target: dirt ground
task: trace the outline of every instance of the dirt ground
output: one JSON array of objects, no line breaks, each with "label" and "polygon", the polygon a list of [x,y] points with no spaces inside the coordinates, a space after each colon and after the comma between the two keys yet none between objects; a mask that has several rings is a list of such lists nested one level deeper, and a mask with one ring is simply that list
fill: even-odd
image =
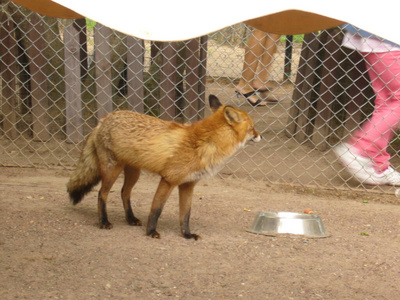
[{"label": "dirt ground", "polygon": [[[69,173],[65,171],[15,168],[0,168],[0,254],[0,299],[7,299],[201,299],[396,299],[400,290],[400,208],[396,198],[384,199],[377,194],[369,196],[355,193],[343,196],[335,190],[315,193],[294,188],[232,178],[222,179],[217,177],[200,183],[196,189],[192,209],[191,230],[203,237],[200,241],[186,240],[179,235],[177,192],[173,193],[160,219],[158,228],[162,239],[147,238],[143,227],[131,227],[126,224],[119,192],[122,182],[120,178],[115,186],[109,200],[109,216],[114,225],[113,230],[100,230],[97,226],[96,190],[90,193],[80,205],[72,206],[69,202],[65,188]],[[253,234],[246,231],[259,211],[283,211],[302,212],[308,207],[321,217],[330,236],[322,239],[312,239],[301,236],[271,237]],[[146,224],[152,197],[159,178],[144,173],[133,193],[135,215]]]}]

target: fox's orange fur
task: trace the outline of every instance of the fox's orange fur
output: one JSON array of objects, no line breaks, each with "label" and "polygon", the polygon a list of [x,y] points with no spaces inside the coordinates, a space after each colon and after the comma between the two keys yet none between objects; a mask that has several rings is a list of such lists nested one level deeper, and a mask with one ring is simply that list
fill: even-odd
[{"label": "fox's orange fur", "polygon": [[231,156],[249,140],[258,141],[262,138],[254,129],[254,123],[246,112],[230,106],[221,105],[217,97],[210,95],[209,102],[214,114],[191,125],[184,125],[129,111],[119,111],[109,114],[101,120],[98,125],[88,137],[76,169],[72,175],[68,184],[68,191],[73,204],[79,203],[87,192],[100,181],[102,182],[98,198],[98,205],[100,228],[112,228],[112,224],[108,220],[106,209],[106,201],[110,190],[121,171],[124,170],[125,178],[121,194],[128,223],[132,225],[142,225],[134,215],[131,208],[130,199],[131,190],[139,178],[141,168],[160,175],[161,179],[153,201],[147,225],[147,234],[153,237],[160,237],[156,230],[157,222],[165,203],[174,187],[178,186],[179,190],[180,221],[183,237],[198,239],[198,235],[190,233],[189,224],[191,201],[195,184],[201,179],[215,174],[222,167],[225,160]]}]

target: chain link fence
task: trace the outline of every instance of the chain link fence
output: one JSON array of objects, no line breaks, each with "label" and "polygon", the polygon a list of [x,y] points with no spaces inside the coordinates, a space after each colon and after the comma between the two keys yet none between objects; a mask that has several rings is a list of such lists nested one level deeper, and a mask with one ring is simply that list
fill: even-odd
[{"label": "chain link fence", "polygon": [[[279,37],[271,64],[265,67],[269,70],[268,93],[259,93],[254,96],[263,99],[273,98],[279,101],[255,108],[236,93],[243,69],[244,58],[252,29],[243,24],[232,26],[208,36],[180,42],[168,43],[145,41],[119,33],[89,20],[62,20],[42,16],[9,2],[1,2],[0,62],[1,66],[0,167],[18,167],[73,168],[77,160],[85,137],[96,125],[100,117],[113,110],[127,109],[149,114],[165,119],[192,123],[210,114],[206,100],[209,94],[216,94],[223,103],[238,106],[249,113],[255,121],[257,130],[265,137],[262,142],[248,146],[229,161],[220,175],[292,185],[340,189],[363,189],[393,192],[393,187],[380,186],[374,187],[362,185],[350,177],[330,149],[344,139],[372,114],[374,98],[362,58],[358,53],[340,46],[343,32],[337,28],[312,34]],[[394,138],[389,147],[394,168],[399,167],[398,140]]]}]

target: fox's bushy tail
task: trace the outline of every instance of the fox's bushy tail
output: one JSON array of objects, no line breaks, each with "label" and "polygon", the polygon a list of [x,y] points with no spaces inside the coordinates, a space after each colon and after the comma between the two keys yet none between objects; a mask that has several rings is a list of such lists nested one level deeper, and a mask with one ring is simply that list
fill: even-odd
[{"label": "fox's bushy tail", "polygon": [[77,165],[76,169],[72,175],[67,185],[67,189],[71,202],[75,205],[81,202],[82,198],[101,180],[101,176],[98,158],[94,141],[95,131],[93,131],[88,137],[85,144],[80,158]]}]

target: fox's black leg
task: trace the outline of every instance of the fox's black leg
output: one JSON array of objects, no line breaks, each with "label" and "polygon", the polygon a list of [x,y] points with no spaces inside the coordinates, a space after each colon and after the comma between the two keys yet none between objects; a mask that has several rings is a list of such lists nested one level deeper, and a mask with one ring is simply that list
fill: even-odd
[{"label": "fox's black leg", "polygon": [[179,185],[179,197],[180,219],[180,223],[181,231],[183,236],[188,239],[193,239],[197,240],[202,238],[199,235],[191,233],[189,224],[190,218],[192,198],[193,196],[194,186],[196,185],[197,181],[195,182],[190,182]]},{"label": "fox's black leg", "polygon": [[103,200],[101,191],[99,191],[98,196],[98,203],[99,221],[99,228],[102,229],[112,229],[113,225],[108,221],[108,217],[106,207],[106,201]]},{"label": "fox's black leg", "polygon": [[153,200],[150,213],[148,219],[147,228],[145,233],[153,238],[160,238],[160,234],[156,230],[158,220],[162,212],[163,208],[171,193],[174,187],[174,186],[170,184],[162,178],[160,182]]},{"label": "fox's black leg", "polygon": [[[142,226],[142,222],[139,219],[135,217],[131,208],[126,211],[126,220],[129,225],[134,226]],[[130,200],[128,198],[128,200],[130,204]]]},{"label": "fox's black leg", "polygon": [[98,200],[99,226],[102,229],[111,229],[113,226],[108,220],[106,205],[106,202],[110,191],[114,183],[118,177],[122,169],[122,166],[114,166],[110,167],[102,173],[102,184],[98,196]]},{"label": "fox's black leg", "polygon": [[148,220],[148,222],[146,232],[147,235],[152,237],[153,238],[161,238],[160,234],[156,231],[156,230],[158,219],[160,216],[162,212],[162,209],[159,209],[155,210],[151,210]]},{"label": "fox's black leg", "polygon": [[142,225],[141,221],[134,216],[131,205],[130,197],[132,189],[138,180],[140,175],[140,169],[137,169],[127,166],[124,169],[124,176],[125,174],[123,187],[121,191],[121,196],[123,203],[125,212],[125,216],[127,221],[129,225],[136,226],[140,226]]}]

